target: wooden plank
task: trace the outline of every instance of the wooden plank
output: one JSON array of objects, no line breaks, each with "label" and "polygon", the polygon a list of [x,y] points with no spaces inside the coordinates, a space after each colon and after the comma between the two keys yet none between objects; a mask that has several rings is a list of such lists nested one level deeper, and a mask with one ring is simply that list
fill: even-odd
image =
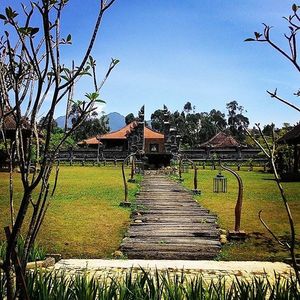
[{"label": "wooden plank", "polygon": [[122,242],[121,249],[128,258],[182,259],[211,259],[220,251],[219,232],[218,226],[216,223],[217,217],[209,212],[207,209],[203,208],[193,199],[192,194],[180,185],[170,180],[163,176],[154,176],[146,175],[141,186],[141,190],[137,198],[136,204],[140,213],[133,215],[133,221],[130,226],[127,236]]},{"label": "wooden plank", "polygon": [[179,260],[209,260],[214,258],[217,254],[217,252],[208,252],[196,253],[192,253],[188,251],[176,252],[178,251],[147,251],[141,252],[137,251],[133,251],[126,253],[127,257],[130,259],[152,259]]},{"label": "wooden plank", "polygon": [[165,245],[170,244],[178,244],[182,246],[187,245],[199,246],[210,245],[220,246],[220,242],[215,240],[208,237],[193,237],[171,236],[157,236],[153,235],[149,236],[150,235],[146,236],[142,235],[144,236],[130,237],[126,237],[123,242],[127,245],[139,243],[141,244],[146,243],[149,245],[155,244],[161,244]]}]

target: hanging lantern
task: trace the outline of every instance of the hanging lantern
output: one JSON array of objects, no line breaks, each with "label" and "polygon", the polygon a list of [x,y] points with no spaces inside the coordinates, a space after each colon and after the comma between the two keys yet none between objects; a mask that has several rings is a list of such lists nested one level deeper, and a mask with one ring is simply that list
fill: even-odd
[{"label": "hanging lantern", "polygon": [[213,179],[213,192],[218,193],[226,193],[227,191],[227,178],[221,174],[221,170],[218,175]]}]

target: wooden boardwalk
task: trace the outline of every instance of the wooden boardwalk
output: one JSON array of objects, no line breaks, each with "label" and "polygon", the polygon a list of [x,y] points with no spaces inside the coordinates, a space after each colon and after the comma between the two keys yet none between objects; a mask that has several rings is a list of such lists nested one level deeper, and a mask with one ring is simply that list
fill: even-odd
[{"label": "wooden boardwalk", "polygon": [[150,173],[145,175],[142,183],[141,190],[137,198],[137,213],[134,214],[133,219],[127,234],[122,243],[121,250],[128,258],[143,259],[212,259],[218,254],[221,246],[219,240],[219,231],[216,221],[217,217],[201,206],[194,200],[192,195],[179,184],[170,180],[166,176]]}]

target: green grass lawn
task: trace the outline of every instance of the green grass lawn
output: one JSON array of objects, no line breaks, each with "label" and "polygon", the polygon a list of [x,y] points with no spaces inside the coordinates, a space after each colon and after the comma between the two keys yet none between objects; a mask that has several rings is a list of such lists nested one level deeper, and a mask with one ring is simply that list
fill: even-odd
[{"label": "green grass lawn", "polygon": [[[239,172],[243,180],[244,188],[244,192],[242,213],[241,230],[245,230],[249,237],[245,243],[236,242],[227,244],[223,249],[219,258],[229,260],[281,260],[289,256],[267,232],[259,220],[258,215],[259,211],[263,209],[263,217],[271,229],[280,237],[288,237],[289,233],[289,227],[287,215],[276,184],[273,179],[273,175],[257,171],[251,172],[244,170]],[[202,195],[196,197],[200,204],[209,209],[218,215],[220,227],[229,230],[234,230],[234,210],[237,198],[238,188],[237,181],[234,176],[225,171],[223,173],[228,179],[228,193],[213,193],[213,178],[218,174],[218,170],[205,170],[199,169],[198,174],[198,189],[202,190]],[[300,235],[300,182],[290,182],[288,183],[283,183],[296,226],[298,249],[299,251]],[[183,173],[184,185],[189,188],[193,188],[193,171],[191,170],[187,173]]]},{"label": "green grass lawn", "polygon": [[[38,237],[38,241],[42,246],[46,248],[47,253],[61,253],[65,258],[74,257],[91,257],[95,258],[108,257],[118,248],[124,234],[130,221],[130,210],[119,207],[120,200],[124,200],[124,195],[123,184],[120,166],[116,167],[83,167],[79,166],[73,167],[65,166],[61,166],[57,189],[55,195],[52,200],[45,219]],[[0,228],[9,223],[8,196],[8,173],[0,173]],[[21,189],[20,182],[17,178],[20,174],[16,173],[16,182],[18,181],[15,191],[15,196],[16,206],[19,198]],[[129,198],[133,199],[138,185],[129,183]],[[3,230],[0,230],[0,240],[4,238]]]},{"label": "green grass lawn", "polygon": [[[98,258],[109,257],[118,248],[130,221],[130,209],[119,208],[119,202],[124,199],[122,178],[120,166],[116,167],[110,166],[104,167],[80,166],[72,167],[62,165],[56,194],[52,200],[43,225],[38,237],[39,243],[45,247],[48,252],[61,253],[65,258],[72,257],[89,257]],[[281,238],[288,235],[288,221],[278,190],[271,174],[267,174],[260,172],[248,172],[244,170],[239,172],[244,182],[244,198],[242,216],[241,229],[246,231],[249,236],[245,243],[228,243],[221,252],[219,259],[234,260],[281,260],[288,256],[265,230],[258,218],[258,213],[262,208],[264,218],[269,225]],[[219,171],[205,170],[199,169],[198,176],[198,187],[202,192],[202,196],[197,196],[197,200],[203,205],[218,215],[221,228],[232,230],[234,226],[234,211],[237,195],[237,183],[235,178],[227,172],[224,173],[228,179],[228,192],[216,194],[212,190],[214,177]],[[300,238],[300,183],[283,183],[285,187],[296,225],[298,245]],[[9,223],[8,196],[8,173],[0,173],[0,229]],[[185,187],[193,188],[193,171],[183,174]],[[129,184],[130,190],[130,198],[133,199],[137,188],[137,184]],[[20,195],[21,188],[19,182],[15,190],[16,205]],[[0,230],[0,240],[4,238],[3,230]],[[17,183],[19,174],[15,173]]]}]

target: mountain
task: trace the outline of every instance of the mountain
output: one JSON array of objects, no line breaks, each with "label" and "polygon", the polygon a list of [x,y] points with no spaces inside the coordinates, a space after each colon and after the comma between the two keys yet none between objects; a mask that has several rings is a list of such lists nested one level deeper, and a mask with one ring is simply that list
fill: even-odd
[{"label": "mountain", "polygon": [[[112,112],[107,115],[109,122],[110,131],[114,131],[119,129],[125,126],[125,117],[117,112]],[[64,128],[65,122],[65,116],[60,116],[55,120],[57,124],[58,127],[63,128]],[[72,126],[71,121],[69,118],[68,123],[68,127],[70,127]]]},{"label": "mountain", "polygon": [[[65,124],[65,116],[61,116],[56,119],[55,120],[57,124],[58,127],[63,128],[64,128]],[[68,121],[68,127],[71,127],[72,125],[70,118]]]},{"label": "mountain", "polygon": [[107,115],[109,122],[110,131],[114,131],[118,130],[126,125],[125,122],[125,117],[119,113],[117,112],[112,112]]}]

